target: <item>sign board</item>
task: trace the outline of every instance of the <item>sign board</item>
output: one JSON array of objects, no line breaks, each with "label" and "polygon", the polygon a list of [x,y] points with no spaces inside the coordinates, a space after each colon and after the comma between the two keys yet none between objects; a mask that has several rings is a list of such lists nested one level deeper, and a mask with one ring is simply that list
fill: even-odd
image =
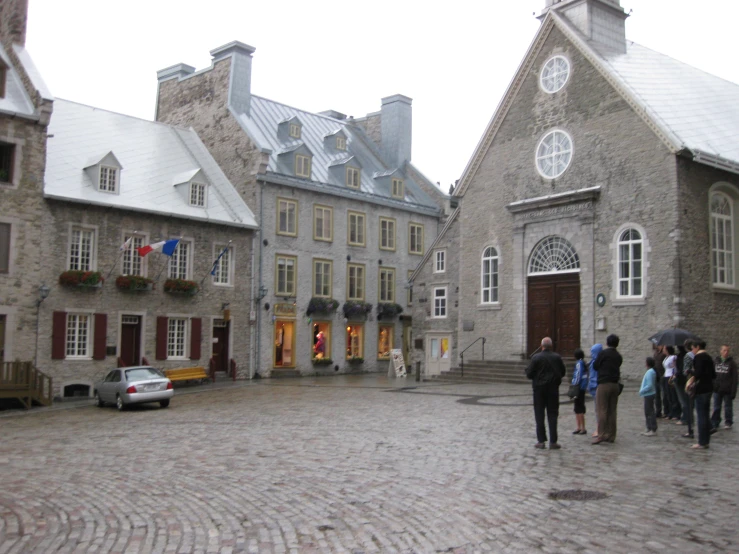
[{"label": "sign board", "polygon": [[276,303],[274,307],[274,314],[277,316],[284,316],[295,317],[297,314],[297,308],[295,304],[289,303]]},{"label": "sign board", "polygon": [[407,374],[402,351],[401,349],[392,349],[391,352],[391,359],[389,363],[388,378],[405,378]]}]

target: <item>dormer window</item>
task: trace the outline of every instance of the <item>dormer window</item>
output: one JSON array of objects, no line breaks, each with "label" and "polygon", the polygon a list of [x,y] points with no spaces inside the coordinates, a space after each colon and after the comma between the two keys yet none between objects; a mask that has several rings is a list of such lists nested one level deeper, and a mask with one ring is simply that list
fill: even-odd
[{"label": "dormer window", "polygon": [[346,138],[340,135],[336,137],[336,149],[338,150],[345,151],[347,148],[346,142]]},{"label": "dormer window", "polygon": [[192,182],[190,185],[190,205],[198,207],[205,207],[206,203],[206,185],[202,183]]},{"label": "dormer window", "polygon": [[295,156],[295,165],[294,170],[296,176],[300,177],[311,178],[311,158],[308,156],[297,154]]},{"label": "dormer window", "polygon": [[301,138],[301,125],[297,123],[290,123],[289,126],[289,137],[297,139]]},{"label": "dormer window", "polygon": [[401,179],[393,178],[391,182],[391,193],[394,198],[404,198],[404,181]]},{"label": "dormer window", "polygon": [[103,192],[118,193],[118,168],[100,165],[98,189]]},{"label": "dormer window", "polygon": [[355,167],[349,166],[346,169],[346,186],[353,188],[359,188],[361,179],[361,170]]}]

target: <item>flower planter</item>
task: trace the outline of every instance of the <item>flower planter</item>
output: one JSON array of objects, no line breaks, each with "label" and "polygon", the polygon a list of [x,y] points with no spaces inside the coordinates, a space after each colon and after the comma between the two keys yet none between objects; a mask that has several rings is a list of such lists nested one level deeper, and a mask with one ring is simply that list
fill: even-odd
[{"label": "flower planter", "polygon": [[316,366],[325,365],[329,365],[333,364],[333,360],[330,358],[313,358],[312,361],[313,365],[318,365]]},{"label": "flower planter", "polygon": [[372,310],[372,304],[359,301],[346,301],[343,306],[343,310],[345,318],[354,320],[365,319]]},{"label": "flower planter", "polygon": [[121,275],[116,280],[116,286],[120,291],[128,292],[151,291],[154,287],[154,283],[152,279],[139,276],[127,276]]},{"label": "flower planter", "polygon": [[166,293],[177,295],[193,296],[199,292],[199,285],[193,281],[178,279],[167,279],[164,284],[163,288]]},{"label": "flower planter", "polygon": [[314,314],[328,316],[335,313],[339,305],[338,301],[331,298],[316,297],[312,297],[306,310],[306,316],[311,316]]},{"label": "flower planter", "polygon": [[383,319],[386,320],[392,319],[396,317],[403,312],[403,307],[396,303],[377,303],[377,317],[378,321]]},{"label": "flower planter", "polygon": [[347,362],[353,365],[356,365],[361,364],[364,362],[364,358],[360,357],[353,357],[351,358],[347,358]]},{"label": "flower planter", "polygon": [[62,273],[59,278],[59,284],[63,286],[72,288],[95,289],[103,287],[104,278],[100,272],[74,270],[70,270]]}]

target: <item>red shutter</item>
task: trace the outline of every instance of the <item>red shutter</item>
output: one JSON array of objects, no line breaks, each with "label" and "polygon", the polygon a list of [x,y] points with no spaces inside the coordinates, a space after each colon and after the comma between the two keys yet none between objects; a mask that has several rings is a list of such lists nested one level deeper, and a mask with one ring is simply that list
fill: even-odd
[{"label": "red shutter", "polygon": [[64,359],[66,351],[66,334],[67,312],[55,312],[53,314],[52,340],[51,359]]},{"label": "red shutter", "polygon": [[199,360],[201,357],[201,348],[202,326],[202,322],[201,318],[191,318],[191,342],[190,349],[191,347],[190,359],[195,360]]},{"label": "red shutter", "polygon": [[107,330],[107,314],[97,313],[94,316],[94,336],[93,359],[98,360],[104,360],[106,356]]},{"label": "red shutter", "polygon": [[166,360],[167,358],[168,321],[168,318],[160,315],[157,319],[156,344],[156,353],[155,355],[157,360]]}]

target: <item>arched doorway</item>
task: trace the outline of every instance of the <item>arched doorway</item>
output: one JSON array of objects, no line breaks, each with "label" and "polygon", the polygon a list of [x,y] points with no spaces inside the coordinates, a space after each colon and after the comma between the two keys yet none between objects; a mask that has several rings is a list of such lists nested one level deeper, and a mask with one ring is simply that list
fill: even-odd
[{"label": "arched doorway", "polygon": [[548,336],[552,338],[554,351],[571,358],[575,349],[580,347],[580,264],[578,254],[567,240],[558,236],[550,236],[539,242],[532,251],[528,266],[528,299],[527,318],[528,322],[527,345],[529,355],[538,349],[542,338]]}]

